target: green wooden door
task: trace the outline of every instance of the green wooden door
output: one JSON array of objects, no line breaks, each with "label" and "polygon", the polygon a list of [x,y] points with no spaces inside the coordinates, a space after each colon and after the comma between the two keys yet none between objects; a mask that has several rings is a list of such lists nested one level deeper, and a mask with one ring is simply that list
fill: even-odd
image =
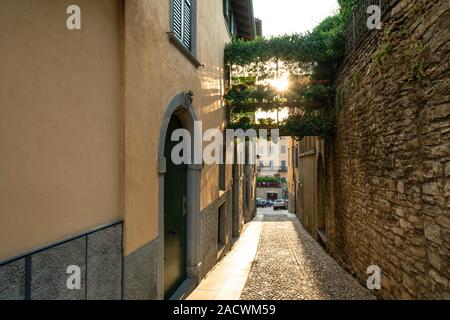
[{"label": "green wooden door", "polygon": [[165,145],[166,171],[164,181],[164,270],[165,292],[165,298],[169,298],[186,278],[186,223],[187,219],[186,202],[187,201],[186,194],[187,170],[186,165],[175,165],[171,159],[171,154],[172,148],[179,142],[171,142],[171,136],[173,131],[182,127],[180,120],[176,116],[172,116],[167,132]]}]

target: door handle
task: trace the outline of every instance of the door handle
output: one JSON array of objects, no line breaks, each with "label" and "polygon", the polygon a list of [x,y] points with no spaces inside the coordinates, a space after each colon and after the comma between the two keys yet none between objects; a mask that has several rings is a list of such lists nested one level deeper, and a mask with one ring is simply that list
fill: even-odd
[{"label": "door handle", "polygon": [[175,230],[169,230],[168,233],[172,235],[176,235],[178,232]]}]

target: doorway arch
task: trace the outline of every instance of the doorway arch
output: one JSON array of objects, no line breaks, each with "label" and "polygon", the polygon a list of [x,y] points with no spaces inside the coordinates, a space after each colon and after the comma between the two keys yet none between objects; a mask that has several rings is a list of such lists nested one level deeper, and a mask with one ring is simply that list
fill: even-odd
[{"label": "doorway arch", "polygon": [[[186,294],[197,285],[199,278],[199,269],[201,265],[200,250],[200,198],[201,176],[202,164],[188,164],[185,166],[186,174],[186,198],[185,202],[186,220],[186,237],[184,269],[185,271],[185,278],[175,290],[169,290],[175,292],[170,296],[166,296],[165,277],[165,265],[164,261],[165,253],[165,207],[164,203],[170,195],[165,192],[165,183],[168,164],[166,142],[170,140],[171,122],[177,121],[179,126],[189,131],[194,145],[194,135],[196,134],[201,136],[201,132],[195,133],[196,128],[195,123],[197,120],[193,104],[192,93],[186,93],[182,92],[173,97],[168,104],[164,114],[160,131],[160,136],[158,156],[159,186],[158,233],[158,299],[170,298],[177,299]],[[194,151],[192,153],[193,157],[195,157]]]}]

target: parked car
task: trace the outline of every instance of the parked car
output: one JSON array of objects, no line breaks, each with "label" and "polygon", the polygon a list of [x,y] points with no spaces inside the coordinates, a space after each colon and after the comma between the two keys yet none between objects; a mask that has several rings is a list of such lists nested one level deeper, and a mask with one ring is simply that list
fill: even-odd
[{"label": "parked car", "polygon": [[256,206],[259,207],[267,207],[267,203],[266,200],[259,198],[257,198],[256,201]]},{"label": "parked car", "polygon": [[280,209],[285,210],[287,209],[287,205],[285,201],[282,199],[278,199],[274,201],[273,206],[273,210],[278,210]]},{"label": "parked car", "polygon": [[266,207],[271,207],[273,204],[274,203],[270,200],[266,200],[261,198],[257,198],[256,201],[256,206],[259,207],[265,208]]},{"label": "parked car", "polygon": [[266,200],[260,198],[256,198],[256,207],[261,208],[265,208],[270,206],[269,202]]}]

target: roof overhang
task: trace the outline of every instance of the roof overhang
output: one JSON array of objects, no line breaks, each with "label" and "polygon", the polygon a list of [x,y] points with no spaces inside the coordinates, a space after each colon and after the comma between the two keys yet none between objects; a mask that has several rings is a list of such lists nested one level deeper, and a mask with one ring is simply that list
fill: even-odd
[{"label": "roof overhang", "polygon": [[248,40],[254,40],[256,33],[255,21],[253,7],[253,0],[230,0],[231,4],[235,18],[237,29],[237,35]]}]

